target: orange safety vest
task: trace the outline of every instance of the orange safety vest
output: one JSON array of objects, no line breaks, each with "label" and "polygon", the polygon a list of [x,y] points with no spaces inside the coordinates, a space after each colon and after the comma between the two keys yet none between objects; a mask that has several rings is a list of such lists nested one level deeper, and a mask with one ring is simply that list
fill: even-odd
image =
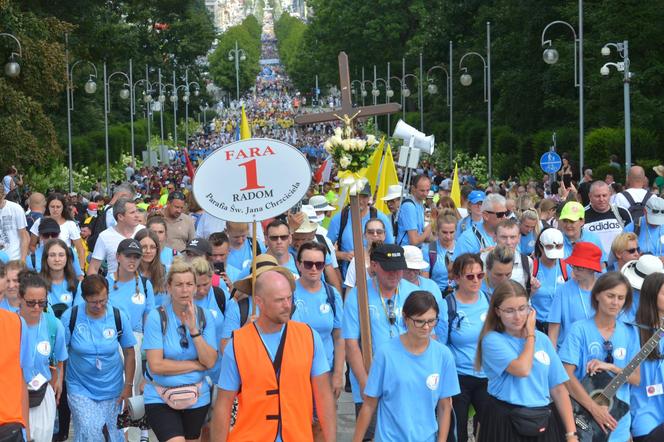
[{"label": "orange safety vest", "polygon": [[243,442],[276,440],[279,430],[283,441],[313,441],[312,425],[313,411],[313,400],[311,382],[311,370],[314,354],[314,342],[312,330],[307,324],[291,321],[285,325],[274,366],[260,335],[254,322],[234,331],[233,342],[234,354],[242,384],[238,399],[238,412],[236,424],[229,435],[229,442]]},{"label": "orange safety vest", "polygon": [[0,390],[2,393],[2,401],[0,401],[0,425],[11,423],[21,423],[25,428],[25,424],[22,407],[22,398],[25,393],[26,386],[20,365],[21,328],[21,322],[19,316],[15,313],[0,309],[0,335],[2,338],[2,344],[0,348]]}]

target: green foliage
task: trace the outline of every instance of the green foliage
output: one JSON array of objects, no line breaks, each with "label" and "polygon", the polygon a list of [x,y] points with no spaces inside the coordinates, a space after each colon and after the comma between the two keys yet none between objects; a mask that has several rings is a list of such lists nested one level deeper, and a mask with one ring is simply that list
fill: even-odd
[{"label": "green foliage", "polygon": [[609,165],[607,161],[606,163],[593,168],[593,178],[597,180],[602,180],[609,174],[613,175],[615,181],[619,183],[624,183],[625,179],[624,172],[620,169],[616,167]]},{"label": "green foliage", "polygon": [[304,42],[303,37],[307,27],[302,21],[288,14],[283,14],[275,24],[275,33],[278,40],[278,47],[280,59],[284,65],[286,69],[290,72],[295,70],[298,57],[302,51]]}]

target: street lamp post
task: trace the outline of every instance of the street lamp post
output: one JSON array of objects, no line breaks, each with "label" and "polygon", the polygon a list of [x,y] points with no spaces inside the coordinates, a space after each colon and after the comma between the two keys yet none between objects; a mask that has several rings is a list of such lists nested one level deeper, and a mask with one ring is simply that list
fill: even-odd
[{"label": "street lamp post", "polygon": [[133,85],[131,91],[132,97],[131,97],[134,108],[134,117],[136,112],[136,88],[141,84],[143,84],[145,88],[143,92],[143,101],[146,107],[146,120],[147,124],[148,140],[146,146],[148,150],[148,156],[149,154],[149,146],[151,134],[150,123],[150,104],[152,98],[150,94],[151,86],[147,79],[147,67],[146,70],[146,78],[137,80]]},{"label": "street lamp post", "polygon": [[164,145],[164,128],[163,119],[164,105],[166,100],[164,92],[165,88],[166,89],[162,81],[161,69],[159,67],[158,72],[158,81],[156,84],[159,88],[158,102],[159,102],[160,126],[160,136],[161,140],[160,153]]},{"label": "street lamp post", "polygon": [[[392,81],[393,80],[398,82],[399,84],[399,89],[401,93],[401,102],[402,114],[402,118],[405,122],[405,118],[404,93],[403,95],[404,90],[402,78],[397,76],[390,76],[392,77],[388,77],[388,81]],[[393,97],[394,93],[390,86],[389,90],[386,94],[389,98]]]},{"label": "street lamp post", "polygon": [[110,114],[110,82],[114,76],[124,77],[125,81],[124,87],[120,91],[119,97],[125,101],[131,97],[130,104],[130,120],[131,142],[131,153],[132,161],[135,160],[135,149],[134,126],[134,120],[135,110],[133,96],[134,98],[133,86],[133,64],[131,58],[129,61],[129,69],[128,73],[117,71],[110,74],[106,80],[104,89],[105,93],[105,97],[108,96],[108,105],[105,110],[105,115]]},{"label": "street lamp post", "polygon": [[472,83],[472,76],[467,72],[467,68],[463,66],[464,59],[469,56],[475,56],[481,59],[483,63],[484,81],[484,100],[487,104],[487,137],[488,159],[488,177],[492,178],[492,124],[491,113],[492,109],[491,102],[491,70],[490,47],[491,43],[490,30],[490,22],[487,22],[487,32],[486,55],[486,59],[477,52],[468,52],[461,57],[459,64],[459,69],[463,72],[460,78],[460,83],[464,86],[470,86]]},{"label": "street lamp post", "polygon": [[[379,82],[382,82],[385,88],[386,96],[386,103],[389,102],[388,92],[390,91],[389,84],[388,80],[381,77],[377,77],[376,72],[376,67],[374,64],[374,79],[371,92],[373,97],[373,104],[376,105],[378,101],[378,97],[380,96],[380,91],[378,87]],[[378,128],[378,123],[377,116],[374,116],[374,123],[377,130]],[[388,119],[386,133],[390,131],[389,121]],[[389,75],[387,77],[389,80]]]},{"label": "street lamp post", "polygon": [[239,62],[246,60],[246,52],[242,49],[238,47],[238,43],[236,39],[235,44],[235,49],[232,49],[229,51],[228,60],[235,63],[236,79],[236,100],[239,101]]},{"label": "street lamp post", "polygon": [[621,62],[609,62],[604,64],[600,70],[601,76],[608,76],[610,72],[609,66],[615,67],[618,72],[623,72],[624,115],[625,149],[625,170],[628,171],[632,164],[631,157],[631,116],[630,93],[630,83],[633,75],[630,71],[630,65],[628,41],[625,40],[621,43],[607,43],[602,47],[601,54],[605,56],[611,55],[611,47],[614,47],[623,61]]},{"label": "street lamp post", "polygon": [[447,68],[443,64],[439,64],[430,68],[426,73],[428,85],[427,89],[430,94],[437,94],[438,89],[431,74],[436,70],[440,70],[445,73],[446,79],[446,103],[449,110],[449,141],[450,163],[452,165],[453,157],[453,150],[452,146],[453,140],[453,121],[452,104],[453,84],[451,75]]},{"label": "street lamp post", "polygon": [[9,60],[4,67],[4,72],[7,77],[12,78],[17,78],[20,74],[20,64],[15,61],[15,57],[22,58],[22,50],[20,42],[14,35],[7,33],[0,33],[0,37],[6,37],[13,40],[16,44],[18,48],[18,53],[12,51],[10,55]]},{"label": "street lamp post", "polygon": [[177,90],[178,92],[178,87],[176,83],[176,79],[175,68],[172,74],[172,93],[170,97],[170,100],[173,106],[173,110],[174,130],[173,134],[174,138],[174,143],[176,150],[178,145],[177,142],[177,117],[178,97]]},{"label": "street lamp post", "polygon": [[[402,58],[402,67],[401,88],[402,106],[403,110],[404,122],[405,120],[405,111],[406,99],[412,94],[407,84],[407,78],[414,78],[416,82],[420,81],[417,75],[413,74],[405,74],[405,58]],[[420,104],[419,101],[419,91],[418,94],[418,105]],[[421,113],[421,106],[420,111]]]},{"label": "street lamp post", "polygon": [[[578,36],[574,27],[567,22],[558,20],[550,23],[543,29],[541,37],[541,45],[544,49],[543,54],[543,59],[546,64],[555,64],[559,58],[559,53],[554,47],[553,49],[551,40],[545,40],[546,31],[551,27],[559,24],[565,26],[571,30],[574,38],[574,86],[579,89],[579,176],[583,176],[584,154],[584,107],[583,102],[584,98],[583,89],[583,66],[582,49],[581,22],[579,26],[580,31]],[[579,16],[582,17],[582,11]]]},{"label": "street lamp post", "polygon": [[419,54],[419,78],[418,95],[420,111],[420,131],[424,133],[424,104],[423,81],[424,72],[423,61],[423,55],[421,51]]},{"label": "street lamp post", "polygon": [[84,86],[85,93],[92,94],[96,91],[97,68],[92,62],[80,60],[69,66],[68,34],[65,34],[65,51],[66,73],[67,118],[68,140],[68,165],[69,193],[73,192],[73,164],[72,141],[71,113],[74,109],[74,98],[73,75],[75,67],[81,63],[91,66],[94,74],[90,74],[89,78]]},{"label": "street lamp post", "polygon": [[190,88],[195,85],[194,93],[194,97],[199,95],[200,86],[196,81],[189,82],[188,77],[188,68],[186,68],[185,73],[185,93],[183,97],[183,101],[185,102],[185,146],[189,145],[188,144],[188,124],[189,112],[190,92]]}]

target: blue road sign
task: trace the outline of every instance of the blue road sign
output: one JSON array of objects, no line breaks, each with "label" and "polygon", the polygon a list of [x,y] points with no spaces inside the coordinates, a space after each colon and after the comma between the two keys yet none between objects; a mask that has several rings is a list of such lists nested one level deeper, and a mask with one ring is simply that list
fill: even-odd
[{"label": "blue road sign", "polygon": [[555,151],[550,151],[543,154],[540,159],[540,166],[542,170],[546,173],[551,174],[555,173],[561,168],[562,164],[561,158]]}]

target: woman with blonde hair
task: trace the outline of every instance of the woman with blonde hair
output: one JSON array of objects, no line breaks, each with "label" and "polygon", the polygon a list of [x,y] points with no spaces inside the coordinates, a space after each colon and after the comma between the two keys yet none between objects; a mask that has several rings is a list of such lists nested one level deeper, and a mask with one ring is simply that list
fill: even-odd
[{"label": "woman with blonde hair", "polygon": [[452,259],[454,251],[456,227],[458,219],[455,215],[456,210],[446,209],[439,213],[435,223],[436,235],[436,239],[424,244],[422,248],[422,253],[425,261],[430,265],[426,270],[428,274],[428,278],[436,282],[442,293],[446,295],[455,289],[450,273],[453,261]]},{"label": "woman with blonde hair", "polygon": [[521,253],[530,256],[532,255],[535,249],[535,245],[536,239],[542,229],[537,211],[534,209],[528,209],[521,212],[519,219],[520,241],[520,247]]},{"label": "woman with blonde hair", "polygon": [[617,236],[613,241],[611,247],[611,254],[609,258],[609,263],[614,265],[614,270],[619,271],[630,261],[638,260],[640,256],[640,248],[638,244],[638,238],[636,234],[632,232],[625,232]]}]

